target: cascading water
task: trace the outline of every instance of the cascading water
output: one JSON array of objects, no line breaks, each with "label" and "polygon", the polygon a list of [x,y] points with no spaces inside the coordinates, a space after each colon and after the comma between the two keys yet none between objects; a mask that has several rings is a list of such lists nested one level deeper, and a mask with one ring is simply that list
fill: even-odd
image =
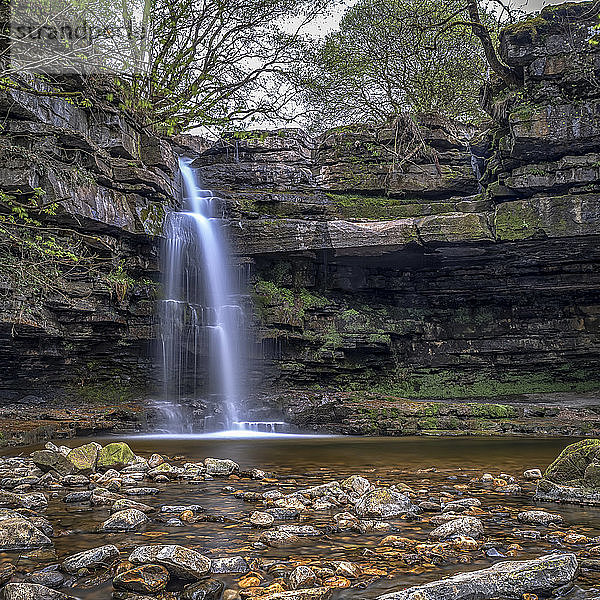
[{"label": "cascading water", "polygon": [[191,417],[184,413],[190,399],[195,400],[205,392],[206,377],[211,391],[220,401],[223,413],[214,428],[232,429],[238,421],[238,410],[241,393],[242,353],[241,335],[244,330],[244,318],[240,294],[234,289],[231,266],[227,262],[228,254],[222,230],[222,220],[214,217],[218,201],[211,192],[201,189],[188,159],[181,158],[179,162],[184,194],[184,211],[168,213],[166,221],[165,234],[166,239],[163,251],[164,289],[165,296],[160,309],[160,340],[164,387],[163,413],[166,417],[165,427],[172,433],[191,431]]}]

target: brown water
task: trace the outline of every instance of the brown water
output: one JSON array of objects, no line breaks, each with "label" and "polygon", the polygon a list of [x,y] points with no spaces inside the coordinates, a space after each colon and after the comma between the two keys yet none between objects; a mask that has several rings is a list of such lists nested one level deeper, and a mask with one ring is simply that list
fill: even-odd
[{"label": "brown water", "polygon": [[[411,568],[401,565],[397,552],[385,553],[377,544],[390,533],[425,541],[433,526],[425,521],[390,520],[398,531],[381,533],[330,532],[319,538],[303,538],[304,546],[291,549],[257,549],[252,546],[261,533],[235,520],[246,518],[261,505],[237,499],[222,489],[229,485],[245,491],[264,491],[278,489],[285,493],[358,473],[383,485],[404,483],[416,490],[426,488],[437,498],[442,491],[479,497],[486,514],[482,516],[488,541],[500,550],[517,541],[523,548],[516,558],[528,558],[559,550],[580,551],[583,547],[562,547],[559,539],[525,540],[513,534],[513,530],[536,529],[516,522],[516,511],[534,507],[532,499],[534,486],[520,480],[523,470],[535,467],[545,468],[572,439],[488,438],[410,438],[296,437],[243,439],[189,438],[169,439],[138,438],[127,439],[134,452],[146,456],[156,451],[171,458],[172,463],[196,462],[210,456],[236,460],[242,469],[256,467],[274,473],[278,481],[271,483],[249,480],[216,479],[196,485],[183,482],[155,485],[162,490],[157,496],[138,499],[152,505],[195,503],[205,506],[206,514],[227,519],[233,522],[202,522],[174,528],[154,521],[144,532],[100,534],[94,530],[108,515],[108,509],[67,505],[59,499],[51,500],[47,515],[54,525],[56,557],[20,558],[19,566],[25,571],[38,569],[75,552],[108,543],[116,544],[125,556],[135,546],[150,543],[175,543],[196,549],[211,557],[242,555],[268,573],[268,561],[278,562],[289,569],[300,563],[321,565],[328,560],[349,560],[365,567],[381,568],[388,572],[388,577],[361,580],[362,589],[336,589],[333,598],[373,598],[382,593],[439,578],[464,569],[472,570],[489,566],[497,559],[488,558],[480,551],[469,554],[474,558],[471,563]],[[563,528],[590,536],[600,535],[600,510],[563,505],[546,505],[542,507],[561,514],[566,521]],[[471,486],[468,491],[455,488],[484,473],[515,475],[523,487],[523,495],[509,496],[478,486]],[[85,600],[107,599],[112,596],[109,578],[104,581],[83,581],[71,592]],[[334,511],[311,512],[303,523],[323,527],[331,524]],[[585,573],[577,583],[588,590],[598,585],[594,574]],[[72,440],[68,445],[73,446],[88,440]],[[234,577],[224,578],[230,586],[235,584]],[[435,471],[417,472],[432,467]],[[545,536],[548,529],[538,528]],[[14,556],[4,555],[14,562]]]}]

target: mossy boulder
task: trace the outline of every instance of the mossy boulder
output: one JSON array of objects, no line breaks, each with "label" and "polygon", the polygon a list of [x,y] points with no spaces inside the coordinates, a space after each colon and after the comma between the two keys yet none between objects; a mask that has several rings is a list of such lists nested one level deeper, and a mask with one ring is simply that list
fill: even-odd
[{"label": "mossy boulder", "polygon": [[134,462],[136,458],[133,452],[127,444],[123,442],[115,442],[107,445],[100,449],[98,453],[97,466],[98,470],[113,468],[118,469]]},{"label": "mossy boulder", "polygon": [[591,464],[600,462],[600,439],[586,439],[570,445],[565,448],[558,457],[547,469],[543,477],[557,484],[570,485],[580,485],[590,487],[596,487],[598,484],[598,473],[597,469],[593,469],[588,472],[588,478],[586,478],[586,473]]},{"label": "mossy boulder", "polygon": [[100,445],[96,443],[89,443],[73,449],[68,453],[67,458],[78,472],[84,474],[90,474],[95,471]]}]

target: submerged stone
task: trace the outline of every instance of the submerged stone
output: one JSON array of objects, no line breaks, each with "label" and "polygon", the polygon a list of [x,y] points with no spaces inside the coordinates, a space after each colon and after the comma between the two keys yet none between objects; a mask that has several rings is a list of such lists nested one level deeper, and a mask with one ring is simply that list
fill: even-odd
[{"label": "submerged stone", "polygon": [[117,589],[153,594],[161,591],[167,586],[169,579],[169,574],[166,568],[159,565],[144,565],[119,573],[113,580],[113,586]]}]

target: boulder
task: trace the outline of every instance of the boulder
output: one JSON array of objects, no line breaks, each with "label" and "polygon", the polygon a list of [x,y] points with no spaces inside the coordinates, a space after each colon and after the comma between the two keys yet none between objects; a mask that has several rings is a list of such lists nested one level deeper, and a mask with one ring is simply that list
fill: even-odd
[{"label": "boulder", "polygon": [[58,452],[50,450],[40,450],[32,453],[31,457],[35,465],[44,472],[55,472],[61,475],[67,475],[75,473],[76,470],[72,463],[62,454]]},{"label": "boulder", "polygon": [[316,575],[312,569],[302,565],[297,567],[291,572],[289,580],[290,586],[295,590],[303,588],[309,588],[315,584],[316,580]]},{"label": "boulder", "polygon": [[367,492],[371,489],[371,485],[369,481],[365,478],[357,475],[352,475],[343,481],[341,484],[342,489],[348,492],[353,492],[361,496]]},{"label": "boulder", "polygon": [[120,498],[114,502],[109,510],[113,513],[128,509],[136,509],[141,511],[145,513],[150,513],[156,510],[154,507],[126,498]]},{"label": "boulder", "polygon": [[472,517],[460,517],[447,522],[439,526],[429,534],[431,538],[443,541],[461,537],[470,537],[476,539],[482,537],[484,530],[482,522],[478,518]]},{"label": "boulder", "polygon": [[552,523],[561,523],[563,520],[563,516],[539,510],[531,510],[518,513],[517,517],[520,522],[528,524],[533,524],[548,525]]},{"label": "boulder", "polygon": [[259,538],[259,541],[273,548],[280,548],[298,545],[301,543],[300,537],[291,532],[276,530],[270,530],[263,532]]},{"label": "boulder", "polygon": [[148,522],[149,518],[142,511],[135,509],[126,509],[115,513],[100,525],[99,530],[102,531],[129,531],[138,529]]},{"label": "boulder", "polygon": [[8,551],[13,550],[28,550],[52,545],[51,540],[28,520],[21,517],[14,517],[0,520],[0,550]]},{"label": "boulder", "polygon": [[230,459],[224,459],[206,458],[204,462],[207,474],[213,476],[227,476],[235,472],[239,471],[239,465]]},{"label": "boulder", "polygon": [[247,573],[250,569],[248,564],[244,558],[240,556],[234,556],[230,557],[211,559],[211,573],[216,574],[242,573]]},{"label": "boulder", "polygon": [[31,583],[8,583],[0,593],[0,600],[77,600],[77,599],[42,585]]},{"label": "boulder", "polygon": [[536,469],[530,469],[526,470],[523,474],[524,479],[531,481],[534,480],[540,479],[542,478],[542,474],[540,469],[534,468]]},{"label": "boulder", "polygon": [[538,481],[535,498],[536,500],[569,502],[583,504],[600,505],[600,439],[585,439],[566,447],[557,458],[546,470],[542,478]]},{"label": "boulder", "polygon": [[164,566],[173,575],[180,578],[189,580],[200,579],[207,575],[210,571],[211,567],[211,560],[196,551],[177,545],[149,545],[136,548],[129,557],[129,561],[134,564],[158,564]]},{"label": "boulder", "polygon": [[357,515],[361,517],[371,516],[376,517],[391,518],[403,515],[413,508],[413,505],[407,496],[391,488],[380,488],[373,489],[362,495],[355,507]]},{"label": "boulder", "polygon": [[99,445],[96,443],[89,443],[75,448],[70,451],[66,458],[73,466],[78,473],[87,475],[92,473],[96,470],[96,466],[99,450]]},{"label": "boulder", "polygon": [[113,580],[113,585],[115,589],[152,594],[154,594],[162,590],[167,586],[169,579],[169,574],[166,568],[159,565],[143,565],[133,569],[121,572]]},{"label": "boulder", "polygon": [[224,583],[215,579],[208,579],[204,581],[187,585],[181,594],[181,600],[220,600],[224,589]]},{"label": "boulder", "polygon": [[97,469],[102,470],[106,470],[110,468],[120,469],[136,461],[136,457],[128,445],[123,442],[115,442],[102,447],[98,453],[97,465]]},{"label": "boulder", "polygon": [[578,564],[575,554],[555,554],[541,557],[533,560],[519,561],[508,561],[497,563],[491,568],[458,574],[448,578],[379,596],[377,600],[471,600],[475,598],[493,598],[520,599],[525,594],[551,595],[554,589],[573,582],[578,570]]},{"label": "boulder", "polygon": [[18,494],[1,490],[0,491],[0,506],[4,507],[21,508],[25,508],[31,510],[45,509],[48,505],[48,501],[46,497],[43,493],[39,492],[28,494]]},{"label": "boulder", "polygon": [[106,545],[100,547],[77,553],[69,556],[65,558],[62,564],[63,570],[70,574],[74,575],[78,573],[80,569],[87,569],[91,570],[100,567],[110,566],[119,556],[119,551],[115,545]]},{"label": "boulder", "polygon": [[274,515],[264,512],[254,511],[250,517],[250,522],[254,527],[261,528],[267,528],[274,524]]},{"label": "boulder", "polygon": [[274,593],[261,596],[261,600],[324,600],[330,597],[332,592],[330,587],[319,587],[317,588],[310,588],[288,591]]}]

